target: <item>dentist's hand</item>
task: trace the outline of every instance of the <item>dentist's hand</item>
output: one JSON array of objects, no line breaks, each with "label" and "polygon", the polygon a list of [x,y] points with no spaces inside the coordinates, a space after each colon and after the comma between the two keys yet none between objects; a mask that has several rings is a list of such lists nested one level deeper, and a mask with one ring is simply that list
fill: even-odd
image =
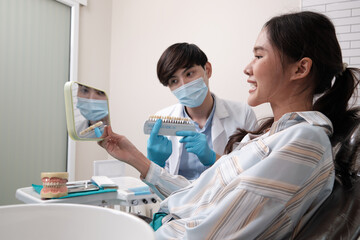
[{"label": "dentist's hand", "polygon": [[179,131],[175,133],[178,136],[183,136],[183,138],[178,142],[183,143],[185,143],[185,147],[187,152],[190,152],[196,154],[201,162],[204,166],[210,166],[215,163],[216,157],[216,153],[212,150],[209,147],[207,142],[206,135],[204,134],[191,131]]},{"label": "dentist's hand", "polygon": [[166,161],[170,156],[172,152],[172,144],[170,140],[166,137],[159,135],[158,134],[159,131],[162,123],[162,119],[158,119],[155,123],[150,134],[150,136],[147,142],[147,155],[148,159],[162,167],[164,167]]},{"label": "dentist's hand", "polygon": [[102,135],[102,131],[97,127],[94,129],[96,137],[100,138]]}]

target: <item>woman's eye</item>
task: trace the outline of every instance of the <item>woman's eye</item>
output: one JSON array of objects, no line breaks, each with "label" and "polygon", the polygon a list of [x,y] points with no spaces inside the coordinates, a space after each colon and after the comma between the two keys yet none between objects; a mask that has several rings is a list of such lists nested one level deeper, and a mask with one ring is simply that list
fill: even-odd
[{"label": "woman's eye", "polygon": [[262,56],[256,55],[255,58],[260,59],[262,58]]}]

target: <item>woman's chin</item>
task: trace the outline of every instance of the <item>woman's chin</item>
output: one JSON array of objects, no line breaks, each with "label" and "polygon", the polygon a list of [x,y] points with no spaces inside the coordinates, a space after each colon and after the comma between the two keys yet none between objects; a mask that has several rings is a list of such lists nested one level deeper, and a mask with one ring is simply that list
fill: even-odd
[{"label": "woman's chin", "polygon": [[249,106],[254,107],[255,107],[261,104],[261,103],[258,102],[255,98],[250,95],[248,98],[247,102]]}]

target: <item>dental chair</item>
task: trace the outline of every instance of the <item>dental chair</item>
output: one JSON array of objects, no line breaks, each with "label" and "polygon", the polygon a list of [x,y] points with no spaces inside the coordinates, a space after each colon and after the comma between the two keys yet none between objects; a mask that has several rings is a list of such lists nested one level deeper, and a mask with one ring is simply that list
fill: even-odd
[{"label": "dental chair", "polygon": [[338,148],[335,148],[335,158],[341,160],[350,160],[354,182],[352,188],[347,189],[341,184],[340,180],[336,179],[334,185],[333,191],[331,194],[298,234],[295,239],[298,240],[336,240],[340,239],[347,240],[356,240],[360,239],[360,118],[351,129],[348,135]]},{"label": "dental chair", "polygon": [[155,239],[153,230],[146,222],[130,214],[115,210],[96,206],[73,204],[27,204],[23,205],[16,205],[0,206],[0,239],[23,240],[23,239],[46,240],[61,240],[65,239],[88,240],[109,240],[118,239],[151,240]]}]

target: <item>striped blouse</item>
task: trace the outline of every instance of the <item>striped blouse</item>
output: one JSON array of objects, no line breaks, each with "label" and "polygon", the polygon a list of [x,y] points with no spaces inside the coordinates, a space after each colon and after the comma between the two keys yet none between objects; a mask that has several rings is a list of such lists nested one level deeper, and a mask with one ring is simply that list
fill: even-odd
[{"label": "striped blouse", "polygon": [[334,179],[333,155],[329,137],[332,133],[332,124],[323,114],[314,111],[304,112],[288,113],[272,125],[271,129],[266,134],[259,136],[253,136],[248,134],[233,152],[220,158],[212,167],[207,170],[195,181],[189,181],[181,176],[170,175],[167,171],[152,163],[144,181],[158,193],[167,198],[160,204],[160,211],[168,213],[174,219],[164,223],[167,218],[163,218],[163,224],[156,232],[156,239],[292,239],[301,228],[330,194],[332,190]]}]

